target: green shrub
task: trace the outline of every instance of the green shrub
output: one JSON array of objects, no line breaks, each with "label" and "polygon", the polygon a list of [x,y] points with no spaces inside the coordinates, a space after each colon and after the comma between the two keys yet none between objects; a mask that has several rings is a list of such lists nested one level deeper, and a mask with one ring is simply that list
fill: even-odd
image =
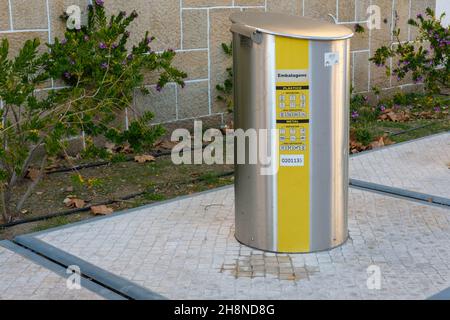
[{"label": "green shrub", "polygon": [[[217,100],[223,103],[226,107],[229,112],[232,112],[234,107],[233,104],[233,68],[226,68],[226,73],[227,77],[223,84],[216,85],[216,88],[219,93]],[[232,57],[233,54],[232,43],[228,45],[222,42],[222,50],[227,56]]]},{"label": "green shrub", "polygon": [[374,136],[373,135],[367,127],[363,126],[356,126],[353,131],[354,137],[356,140],[356,141],[361,143],[364,145],[368,145],[374,140]]},{"label": "green shrub", "polygon": [[[158,90],[171,81],[183,86],[186,74],[174,68],[172,64],[175,53],[172,49],[157,53],[152,51],[150,46],[154,38],[149,36],[147,31],[145,38],[130,49],[128,42],[130,35],[127,29],[137,16],[136,12],[127,15],[124,11],[108,19],[102,1],[96,1],[89,9],[88,24],[80,29],[67,31],[63,40],[55,39],[54,43],[48,45],[50,52],[41,54],[38,50],[39,40],[28,40],[15,58],[9,58],[9,45],[6,39],[0,43],[0,100],[4,103],[0,113],[3,120],[0,127],[0,175],[3,210],[2,215],[5,222],[10,221],[19,216],[25,202],[43,176],[48,157],[64,152],[70,138],[79,135],[82,131],[89,137],[102,135],[117,144],[128,143],[136,150],[153,143],[164,131],[160,126],[148,126],[149,121],[154,117],[151,113],[146,113],[141,117],[130,122],[129,128],[122,128],[115,123],[118,113],[132,106],[133,93],[136,87],[145,92],[143,71],[159,73]],[[62,79],[67,84],[64,88],[37,94],[36,89],[42,87],[52,79]],[[32,181],[16,203],[12,199],[12,194],[15,187],[24,180],[28,173]],[[39,160],[37,167],[30,166],[41,146],[45,153]]]},{"label": "green shrub", "polygon": [[[450,72],[450,63],[449,59],[450,49],[450,35],[449,28],[442,25],[443,14],[440,18],[436,18],[434,11],[428,7],[425,16],[418,14],[416,19],[411,19],[408,21],[409,25],[418,28],[418,35],[414,42],[405,42],[400,39],[400,28],[395,29],[393,33],[396,42],[387,46],[383,46],[376,50],[375,54],[370,60],[378,66],[386,68],[387,74],[397,76],[398,80],[404,79],[410,73],[414,82],[419,83],[424,82],[426,91],[431,94],[440,93],[444,90],[448,90],[449,86]],[[389,58],[397,58],[398,62],[391,69],[388,62]]]},{"label": "green shrub", "polygon": [[362,124],[374,121],[376,120],[380,113],[379,109],[375,107],[370,105],[366,96],[356,94],[352,96],[350,104],[350,112],[351,122],[353,125],[358,124]]}]

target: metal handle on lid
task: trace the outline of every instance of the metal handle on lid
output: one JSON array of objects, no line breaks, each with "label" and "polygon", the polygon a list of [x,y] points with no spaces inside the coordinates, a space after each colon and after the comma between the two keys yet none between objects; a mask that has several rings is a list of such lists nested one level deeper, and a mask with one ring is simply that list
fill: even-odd
[{"label": "metal handle on lid", "polygon": [[259,30],[253,27],[249,27],[249,26],[237,23],[236,23],[231,26],[231,32],[235,33],[240,34],[249,38],[254,42],[258,44],[261,44],[263,39],[262,34]]},{"label": "metal handle on lid", "polygon": [[329,17],[333,20],[334,24],[338,24],[338,19],[332,14],[328,14],[328,18]]}]

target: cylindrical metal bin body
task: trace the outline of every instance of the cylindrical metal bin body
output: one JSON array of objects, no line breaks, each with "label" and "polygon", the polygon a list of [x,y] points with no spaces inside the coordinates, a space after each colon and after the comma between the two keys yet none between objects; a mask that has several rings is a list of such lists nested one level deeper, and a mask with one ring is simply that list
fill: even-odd
[{"label": "cylindrical metal bin body", "polygon": [[235,129],[278,129],[279,136],[271,135],[267,147],[275,152],[279,167],[275,175],[262,175],[263,164],[235,164],[235,200],[236,238],[242,243],[251,247],[267,251],[297,253],[325,250],[341,245],[348,237],[347,214],[348,184],[349,100],[350,96],[349,59],[351,30],[329,23],[278,14],[256,13],[240,13],[232,15],[235,93]]}]

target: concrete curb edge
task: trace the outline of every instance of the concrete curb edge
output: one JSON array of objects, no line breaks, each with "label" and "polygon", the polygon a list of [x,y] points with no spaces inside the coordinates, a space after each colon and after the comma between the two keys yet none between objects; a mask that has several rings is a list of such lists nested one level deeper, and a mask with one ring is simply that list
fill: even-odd
[{"label": "concrete curb edge", "polygon": [[50,260],[55,261],[67,267],[73,265],[77,265],[80,269],[82,274],[94,280],[107,288],[120,294],[125,297],[135,300],[166,300],[166,298],[158,294],[114,274],[100,268],[79,258],[31,236],[18,236],[13,241],[45,257]]},{"label": "concrete curb edge", "polygon": [[[68,275],[65,268],[33,252],[10,241],[5,240],[0,242],[0,246],[5,248],[10,251],[20,255],[38,265],[51,271],[65,279],[67,279]],[[82,277],[81,280],[81,286],[84,288],[109,300],[124,300],[124,297],[87,279]]]}]

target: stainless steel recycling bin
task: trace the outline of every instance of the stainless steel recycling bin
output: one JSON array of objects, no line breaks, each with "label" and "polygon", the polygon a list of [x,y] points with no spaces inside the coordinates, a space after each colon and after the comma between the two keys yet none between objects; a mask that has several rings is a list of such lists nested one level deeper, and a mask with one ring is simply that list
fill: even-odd
[{"label": "stainless steel recycling bin", "polygon": [[347,213],[348,203],[348,160],[350,79],[349,75],[350,39],[354,34],[351,30],[341,25],[294,16],[271,13],[242,12],[231,15],[233,39],[235,98],[235,129],[270,129],[278,129],[278,135],[272,135],[267,142],[276,154],[278,171],[271,175],[261,175],[263,164],[235,164],[235,201],[236,239],[247,246],[271,252],[302,253],[331,249],[344,243],[348,237]]}]

